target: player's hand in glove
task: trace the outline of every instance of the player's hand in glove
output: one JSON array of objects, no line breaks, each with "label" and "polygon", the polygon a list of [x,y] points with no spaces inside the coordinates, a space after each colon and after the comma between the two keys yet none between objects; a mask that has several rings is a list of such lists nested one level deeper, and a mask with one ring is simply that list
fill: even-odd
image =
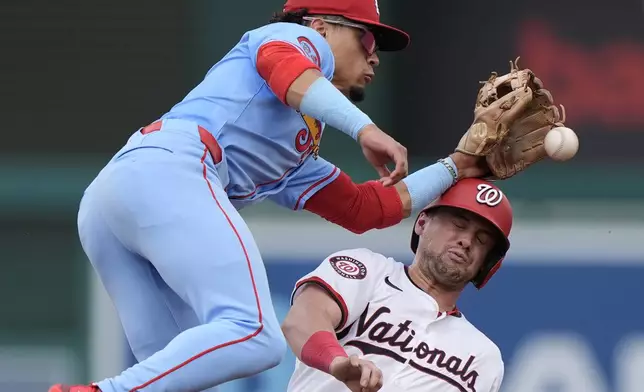
[{"label": "player's hand in glove", "polygon": [[494,71],[488,81],[484,82],[478,93],[474,110],[474,121],[468,130],[462,137],[458,144],[456,151],[475,156],[484,157],[491,153],[507,135],[512,124],[522,115],[533,99],[533,92],[531,82],[533,75],[530,70],[517,71],[512,63],[512,68],[510,73],[499,77]]},{"label": "player's hand in glove", "polygon": [[563,126],[564,121],[553,101],[552,95],[544,89],[541,80],[529,69],[519,70],[515,61],[511,66],[510,74],[499,76],[494,72],[479,91],[474,112],[474,123],[461,139],[456,150],[484,161],[488,169],[487,178],[491,180],[509,178],[546,156],[543,141],[547,132],[557,126]]},{"label": "player's hand in glove", "polygon": [[[363,128],[358,135],[358,141],[365,157],[377,171],[384,186],[390,186],[395,184],[408,175],[408,160],[406,148],[399,143],[376,126],[372,124]],[[391,162],[395,162],[395,167],[391,173],[386,165]]]},{"label": "player's hand in glove", "polygon": [[457,168],[458,175],[458,179],[469,178],[480,178],[489,174],[490,170],[484,156],[480,157],[458,152],[453,152],[450,156]]},{"label": "player's hand in glove", "polygon": [[383,376],[381,370],[374,365],[371,361],[364,360],[355,355],[348,357],[336,357],[331,364],[329,370],[330,374],[343,383],[353,392],[374,392],[380,390],[383,384]]},{"label": "player's hand in glove", "polygon": [[492,180],[505,179],[513,176],[535,163],[547,157],[544,142],[547,133],[555,127],[564,126],[565,118],[565,110],[562,104],[561,111],[555,105],[551,93],[543,87],[541,80],[532,74],[531,82],[534,98],[519,118],[511,126],[509,132],[503,140],[487,155],[486,160],[491,173],[488,179]]}]

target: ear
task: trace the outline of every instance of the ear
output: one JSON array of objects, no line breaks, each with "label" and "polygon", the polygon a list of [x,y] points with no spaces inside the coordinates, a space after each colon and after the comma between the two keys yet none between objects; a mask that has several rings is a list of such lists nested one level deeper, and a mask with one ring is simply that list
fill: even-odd
[{"label": "ear", "polygon": [[430,218],[429,217],[426,213],[427,212],[421,212],[416,222],[414,229],[415,233],[420,237],[427,226],[428,223]]},{"label": "ear", "polygon": [[321,35],[326,38],[327,33],[328,29],[328,25],[321,19],[315,19],[310,23],[309,27],[313,29],[319,33]]}]

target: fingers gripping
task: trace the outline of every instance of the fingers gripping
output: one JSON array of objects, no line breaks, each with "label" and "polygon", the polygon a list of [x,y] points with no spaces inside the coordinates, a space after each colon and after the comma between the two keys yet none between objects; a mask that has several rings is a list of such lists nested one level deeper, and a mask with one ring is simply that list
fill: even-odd
[{"label": "fingers gripping", "polygon": [[404,178],[408,175],[408,166],[407,151],[402,145],[398,145],[390,154],[396,166],[395,167],[393,172],[390,172],[386,166],[382,166],[382,173],[378,170],[381,177],[384,186],[389,186],[394,184],[398,182]]},{"label": "fingers gripping", "polygon": [[361,376],[360,385],[364,388],[368,387],[370,383],[371,376],[372,370],[368,365],[367,363],[362,363],[361,365],[360,363],[361,371]]}]

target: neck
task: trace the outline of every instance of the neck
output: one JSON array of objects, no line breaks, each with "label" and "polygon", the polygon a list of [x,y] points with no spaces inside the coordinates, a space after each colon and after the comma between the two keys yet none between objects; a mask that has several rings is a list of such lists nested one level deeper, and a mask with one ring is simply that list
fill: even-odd
[{"label": "neck", "polygon": [[408,269],[410,278],[414,284],[427,293],[437,302],[440,312],[448,312],[456,308],[456,303],[461,293],[462,289],[454,290],[447,289],[438,284],[423,273],[419,267],[418,263],[414,262]]}]

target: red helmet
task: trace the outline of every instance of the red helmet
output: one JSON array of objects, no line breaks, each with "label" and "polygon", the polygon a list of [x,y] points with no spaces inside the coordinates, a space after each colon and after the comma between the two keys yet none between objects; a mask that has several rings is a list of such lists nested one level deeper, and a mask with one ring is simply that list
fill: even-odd
[{"label": "red helmet", "polygon": [[[443,207],[448,207],[466,210],[476,214],[487,220],[498,230],[501,239],[490,253],[479,272],[471,281],[477,289],[481,289],[489,280],[501,265],[510,245],[508,238],[511,230],[513,218],[512,208],[509,201],[500,189],[488,181],[470,178],[461,180],[423,210],[423,212]],[[415,254],[418,246],[419,237],[415,232],[415,223],[411,239],[411,249]]]}]

